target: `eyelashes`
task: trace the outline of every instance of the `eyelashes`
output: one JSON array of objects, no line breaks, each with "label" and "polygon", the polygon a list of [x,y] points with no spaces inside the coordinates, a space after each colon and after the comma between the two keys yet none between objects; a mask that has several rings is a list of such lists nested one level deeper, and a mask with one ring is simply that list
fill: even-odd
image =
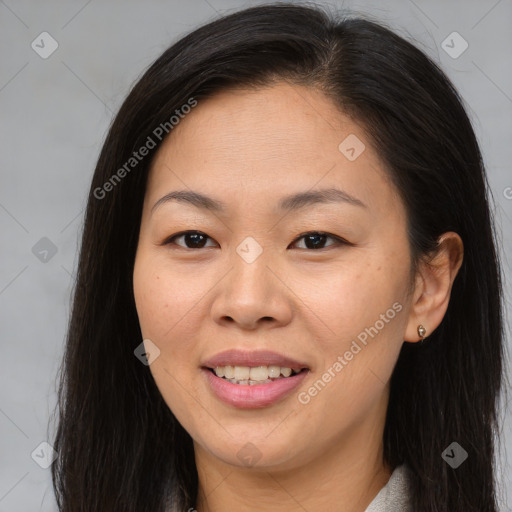
[{"label": "eyelashes", "polygon": [[203,232],[198,231],[194,231],[190,230],[191,231],[184,231],[176,234],[169,237],[164,241],[162,245],[177,245],[180,247],[187,249],[200,249],[205,246],[188,247],[184,247],[178,244],[175,244],[174,241],[176,239],[189,236],[189,237],[193,237],[195,243],[201,244],[203,240],[211,238]]},{"label": "eyelashes", "polygon": [[[290,245],[294,245],[304,238],[305,246],[300,249],[311,251],[318,251],[343,245],[353,246],[353,244],[338,236],[322,231],[310,231],[299,235]],[[165,239],[161,245],[173,245],[186,250],[196,250],[209,247],[214,247],[211,245],[205,245],[207,240],[214,240],[206,234],[200,231],[194,230],[189,230],[177,233]],[[187,247],[185,241],[185,246],[174,242],[181,238],[192,243],[192,247]],[[335,242],[323,247],[320,247],[330,239]]]}]

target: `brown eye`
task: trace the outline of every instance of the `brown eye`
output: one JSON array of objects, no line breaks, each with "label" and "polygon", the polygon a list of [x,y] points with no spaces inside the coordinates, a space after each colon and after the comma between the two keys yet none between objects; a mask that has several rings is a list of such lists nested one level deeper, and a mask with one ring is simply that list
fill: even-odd
[{"label": "brown eye", "polygon": [[[353,245],[339,237],[322,232],[312,231],[303,234],[294,241],[292,245],[295,245],[300,240],[304,239],[305,247],[298,247],[302,249],[317,250],[325,249],[334,245]],[[197,231],[186,231],[173,235],[165,240],[162,245],[175,245],[187,249],[201,249],[207,247],[212,247],[212,245],[208,246],[206,245],[206,241],[211,238],[203,232]],[[183,243],[177,243],[174,241],[183,238]],[[325,244],[330,239],[335,242],[327,245]]]},{"label": "brown eye", "polygon": [[[205,247],[206,241],[209,237],[205,234],[201,232],[197,231],[184,231],[186,232],[179,233],[167,239],[164,243],[164,245],[170,244],[174,244],[184,248],[191,249],[200,249]],[[174,240],[178,239],[183,238],[185,245],[175,244]]]},{"label": "brown eye", "polygon": [[313,231],[304,234],[297,238],[295,242],[299,240],[304,239],[305,247],[307,249],[317,250],[326,248],[325,245],[326,240],[329,239],[334,240],[334,244],[329,244],[327,247],[334,245],[349,244],[347,242],[337,236],[322,232],[317,232]]}]

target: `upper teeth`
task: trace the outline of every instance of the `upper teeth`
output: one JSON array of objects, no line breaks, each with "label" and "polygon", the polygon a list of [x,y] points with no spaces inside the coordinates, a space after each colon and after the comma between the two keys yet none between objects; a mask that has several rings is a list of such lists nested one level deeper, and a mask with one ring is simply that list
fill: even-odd
[{"label": "upper teeth", "polygon": [[293,370],[290,368],[271,365],[272,366],[259,366],[255,367],[241,366],[230,366],[214,367],[215,374],[219,377],[224,377],[228,379],[264,381],[270,378],[278,378],[281,374],[285,377],[289,377],[292,373],[297,373],[301,370]]}]

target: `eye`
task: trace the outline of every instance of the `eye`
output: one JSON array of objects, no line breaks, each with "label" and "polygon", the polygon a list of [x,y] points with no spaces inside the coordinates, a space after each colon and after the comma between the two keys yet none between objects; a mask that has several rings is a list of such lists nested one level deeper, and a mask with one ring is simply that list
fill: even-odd
[{"label": "eye", "polygon": [[325,248],[324,245],[326,240],[329,239],[334,240],[334,243],[327,246],[328,247],[335,245],[351,245],[350,243],[337,236],[328,234],[328,233],[317,231],[313,231],[302,234],[293,242],[295,243],[300,240],[304,238],[306,249],[311,249],[316,250]]},{"label": "eye", "polygon": [[[201,248],[205,247],[205,240],[209,238],[207,235],[199,231],[186,231],[172,236],[164,241],[163,245],[173,244],[175,239],[184,238],[186,244],[184,248],[190,249],[194,249]],[[190,248],[187,244],[188,241],[191,245]],[[174,244],[182,247],[184,246],[178,244]]]},{"label": "eye", "polygon": [[[292,245],[297,243],[299,240],[304,239],[305,243],[305,249],[317,250],[332,246],[333,245],[354,245],[349,242],[337,236],[318,231],[312,231],[303,234],[296,238]],[[206,240],[210,238],[209,236],[202,232],[198,231],[184,231],[167,238],[162,245],[166,245],[173,244],[186,249],[200,249],[206,247]],[[185,245],[177,244],[173,241],[183,238]],[[335,240],[333,241],[335,242],[324,247],[324,245],[327,239]]]}]

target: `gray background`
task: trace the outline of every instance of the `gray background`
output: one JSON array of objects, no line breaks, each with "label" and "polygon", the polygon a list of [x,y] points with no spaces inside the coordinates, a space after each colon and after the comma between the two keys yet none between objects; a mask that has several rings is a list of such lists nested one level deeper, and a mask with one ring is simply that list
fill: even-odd
[{"label": "gray background", "polygon": [[[48,440],[48,420],[56,401],[55,378],[60,361],[70,307],[70,294],[77,263],[77,253],[86,194],[108,125],[134,81],[166,47],[193,28],[220,15],[260,2],[215,0],[163,1],[101,1],[49,2],[0,0],[0,113],[1,117],[0,192],[1,265],[0,270],[0,334],[2,355],[0,363],[0,512],[56,511],[49,469],[42,469],[34,460],[44,461],[50,451],[39,444]],[[512,0],[466,1],[375,0],[369,1],[328,2],[332,5],[374,15],[407,38],[412,38],[446,70],[465,100],[483,150],[496,207],[496,220],[501,234],[507,309],[510,318],[510,262],[506,256],[511,250],[512,186],[512,126]],[[503,490],[501,510],[512,510],[512,470],[505,453],[512,453],[512,414],[503,406],[503,445],[499,448],[499,482]],[[441,43],[455,30],[468,42],[469,48],[456,59],[446,53]],[[45,30],[58,42],[58,49],[45,60],[30,45]],[[510,322],[506,333],[510,341]]]}]

